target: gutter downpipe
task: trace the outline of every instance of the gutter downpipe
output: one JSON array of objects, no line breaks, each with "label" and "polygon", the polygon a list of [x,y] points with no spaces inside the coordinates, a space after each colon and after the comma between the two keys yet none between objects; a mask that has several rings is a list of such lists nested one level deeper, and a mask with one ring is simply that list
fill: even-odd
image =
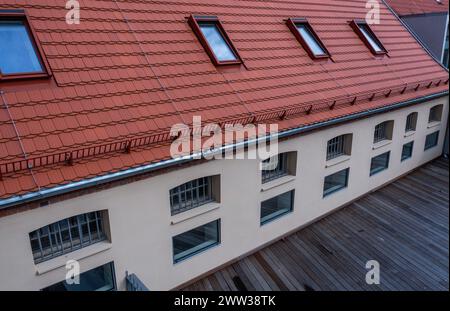
[{"label": "gutter downpipe", "polygon": [[[0,210],[11,207],[64,194],[70,192],[92,187],[130,177],[189,162],[190,162],[200,155],[198,153],[178,158],[167,160],[134,168],[128,169],[114,173],[83,180],[65,185],[59,186],[5,199],[0,201]],[[318,129],[358,119],[408,106],[443,97],[449,94],[449,91],[442,92],[398,103],[385,107],[377,108],[318,123],[300,127],[271,135],[243,142],[221,147],[217,149],[203,153],[203,155],[208,155],[221,153],[234,148],[239,149],[247,146],[251,146],[264,141],[268,141],[276,138],[281,139]]]}]

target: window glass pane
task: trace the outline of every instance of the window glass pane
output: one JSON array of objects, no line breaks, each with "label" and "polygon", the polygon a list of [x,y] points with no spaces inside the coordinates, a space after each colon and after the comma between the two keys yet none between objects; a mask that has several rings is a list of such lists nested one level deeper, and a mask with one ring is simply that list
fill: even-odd
[{"label": "window glass pane", "polygon": [[212,23],[200,23],[199,25],[202,32],[208,42],[216,57],[220,61],[233,61],[238,60],[231,48],[223,37],[219,29],[216,24]]},{"label": "window glass pane", "polygon": [[324,184],[324,197],[344,188],[346,188],[348,184],[348,181],[349,169],[346,169],[325,177]]},{"label": "window glass pane", "polygon": [[427,150],[434,147],[438,145],[439,133],[439,131],[431,134],[427,135],[425,145],[425,150]]},{"label": "window glass pane", "polygon": [[109,263],[104,265],[80,274],[80,284],[69,284],[65,281],[58,283],[43,289],[43,291],[110,291],[115,289],[114,278],[113,273],[113,263]]},{"label": "window glass pane", "polygon": [[315,55],[325,55],[326,53],[314,36],[306,24],[298,24],[296,26],[300,34],[311,50]]},{"label": "window glass pane", "polygon": [[373,38],[366,25],[358,25],[362,33],[372,47],[376,52],[383,52],[383,50],[379,44],[378,44],[376,39],[374,38]]},{"label": "window glass pane", "polygon": [[372,157],[370,173],[371,176],[384,170],[388,168],[389,164],[390,152],[388,152],[383,154],[382,154],[373,158]]},{"label": "window glass pane", "polygon": [[43,72],[43,69],[31,40],[26,27],[22,21],[0,21],[0,70],[2,74],[31,73]]},{"label": "window glass pane", "polygon": [[220,219],[196,228],[189,231],[173,237],[173,246],[174,262],[178,262],[184,260],[184,259],[210,247],[214,246],[220,243]]},{"label": "window glass pane", "polygon": [[411,142],[403,145],[401,160],[403,161],[407,159],[412,157],[413,148],[414,142]]},{"label": "window glass pane", "polygon": [[261,208],[261,224],[264,224],[271,220],[275,219],[283,215],[292,211],[293,209],[294,191],[291,191],[280,195],[276,197],[263,202],[262,201]]}]

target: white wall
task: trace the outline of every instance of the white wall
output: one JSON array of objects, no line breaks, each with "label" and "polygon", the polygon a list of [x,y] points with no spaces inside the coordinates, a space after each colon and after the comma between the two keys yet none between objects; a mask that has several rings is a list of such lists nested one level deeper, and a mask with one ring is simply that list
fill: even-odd
[{"label": "white wall", "polygon": [[[295,180],[261,193],[261,179],[258,162],[254,160],[227,160],[213,161],[121,186],[0,219],[0,290],[38,290],[65,279],[66,270],[63,266],[37,276],[37,271],[73,258],[79,259],[82,272],[114,260],[118,288],[124,289],[125,270],[135,274],[152,290],[168,290],[262,245],[331,211],[336,208],[441,155],[448,112],[448,97],[430,102],[292,138],[280,143],[280,151],[298,151],[297,174]],[[109,213],[112,241],[111,245],[93,245],[88,249],[69,254],[64,257],[35,266],[33,262],[28,233],[47,224],[78,214],[107,208]],[[221,203],[219,208],[171,226],[169,198],[169,189],[195,178],[221,174]],[[173,265],[171,237],[219,218],[222,222],[222,241],[220,245],[177,264]],[[296,189],[294,211],[264,226],[260,226],[260,202],[292,189]],[[326,168],[326,144],[329,139],[345,133],[353,133],[352,155],[348,161]],[[350,166],[350,178],[348,188],[323,199],[323,187],[324,177]],[[375,125],[386,120],[395,120],[393,142],[377,150],[372,149],[373,132]],[[389,169],[369,178],[370,158],[390,150],[391,154]],[[442,122],[433,128],[427,128],[429,108],[438,103],[445,104]],[[406,116],[415,110],[419,113],[416,134],[404,138]],[[441,129],[439,146],[424,152],[425,135]],[[415,140],[413,158],[400,163],[402,144]],[[192,210],[176,217],[187,217],[198,211]]]}]

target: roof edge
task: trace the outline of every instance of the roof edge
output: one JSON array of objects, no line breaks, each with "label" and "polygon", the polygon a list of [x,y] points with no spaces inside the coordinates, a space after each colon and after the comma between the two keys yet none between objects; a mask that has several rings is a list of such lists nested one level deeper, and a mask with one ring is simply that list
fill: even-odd
[{"label": "roof edge", "polygon": [[[12,197],[7,199],[0,200],[0,210],[41,200],[100,185],[132,177],[138,175],[143,174],[193,161],[199,158],[199,154],[193,154],[191,155],[182,157],[145,165],[134,168],[124,170],[114,173],[95,177],[71,183],[21,195]],[[288,130],[282,132],[240,143],[228,145],[209,152],[207,154],[216,154],[236,148],[241,148],[254,145],[260,142],[275,138],[280,139],[323,128],[386,112],[450,95],[448,90],[443,92],[433,94],[401,102],[387,106],[368,110],[329,120]]]}]

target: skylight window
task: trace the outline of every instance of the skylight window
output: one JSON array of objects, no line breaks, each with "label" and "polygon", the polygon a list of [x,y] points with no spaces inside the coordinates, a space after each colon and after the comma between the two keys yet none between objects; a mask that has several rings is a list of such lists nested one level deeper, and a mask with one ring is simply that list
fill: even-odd
[{"label": "skylight window", "polygon": [[47,72],[41,58],[24,14],[3,14],[0,10],[0,79],[3,80],[25,77],[46,76]]},{"label": "skylight window", "polygon": [[316,59],[323,58],[327,58],[331,57],[324,45],[307,20],[303,18],[294,18],[287,21],[288,26],[291,30],[296,38],[307,52],[311,58]]},{"label": "skylight window", "polygon": [[387,51],[382,44],[375,34],[369,26],[365,21],[352,21],[351,24],[352,27],[361,39],[371,51],[372,53],[376,55],[387,54]]},{"label": "skylight window", "polygon": [[208,54],[212,60],[216,65],[239,64],[241,61],[237,51],[230,40],[218,18],[216,17],[191,16],[189,22],[195,33]]}]

